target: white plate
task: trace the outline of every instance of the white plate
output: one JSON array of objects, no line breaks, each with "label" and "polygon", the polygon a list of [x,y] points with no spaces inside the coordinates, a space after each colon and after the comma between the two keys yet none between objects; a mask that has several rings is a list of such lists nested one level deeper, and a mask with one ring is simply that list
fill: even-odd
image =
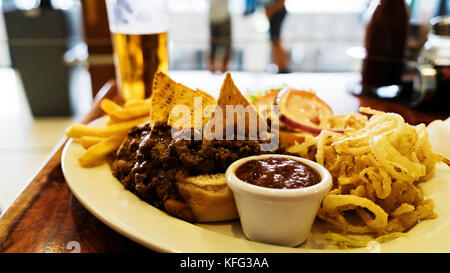
[{"label": "white plate", "polygon": [[[436,219],[423,221],[410,230],[407,237],[398,238],[380,245],[372,244],[365,248],[357,248],[342,250],[331,248],[323,239],[322,234],[313,232],[307,242],[296,248],[284,247],[254,242],[248,240],[243,236],[239,221],[226,222],[213,224],[192,224],[168,215],[141,200],[131,192],[127,191],[113,175],[107,163],[94,168],[81,168],[76,159],[85,151],[77,141],[70,140],[65,146],[62,156],[62,168],[67,182],[72,192],[82,205],[101,221],[116,231],[140,244],[159,252],[327,252],[331,251],[376,252],[450,252],[450,168],[442,164],[438,164],[435,176],[430,180],[420,185],[425,195],[433,199],[436,205],[435,212],[439,215]],[[91,123],[92,126],[99,127],[105,126],[106,119],[102,118]]]}]

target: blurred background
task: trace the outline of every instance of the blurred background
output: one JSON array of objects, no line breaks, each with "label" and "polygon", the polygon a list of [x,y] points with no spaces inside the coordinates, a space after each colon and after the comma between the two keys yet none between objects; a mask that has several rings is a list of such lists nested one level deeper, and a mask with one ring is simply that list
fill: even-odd
[{"label": "blurred background", "polygon": [[[107,80],[115,76],[111,42],[104,0],[0,0],[2,11],[0,15],[0,135],[0,211],[8,206],[37,170],[56,143],[62,136],[66,127],[77,120],[90,109],[93,96]],[[365,54],[363,43],[366,25],[378,1],[374,0],[285,0],[287,14],[281,29],[281,39],[290,61],[289,72],[360,72],[361,61]],[[210,47],[209,20],[209,10],[210,0],[167,0],[170,17],[169,42],[169,70],[207,70]],[[275,73],[271,60],[268,20],[262,7],[247,13],[246,0],[228,0],[232,29],[232,50],[229,69],[235,71]],[[410,27],[414,35],[407,41],[411,51],[420,50],[426,40],[432,17],[449,14],[450,0],[408,0],[407,4],[410,10]]]}]

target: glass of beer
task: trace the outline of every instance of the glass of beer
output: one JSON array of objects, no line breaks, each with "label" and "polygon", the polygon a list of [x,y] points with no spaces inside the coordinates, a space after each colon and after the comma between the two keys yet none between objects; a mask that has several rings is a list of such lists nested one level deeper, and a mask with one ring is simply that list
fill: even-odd
[{"label": "glass of beer", "polygon": [[140,99],[148,98],[151,95],[154,75],[158,71],[168,72],[169,67],[168,56],[168,37],[169,17],[166,4],[167,0],[106,0],[108,14],[108,18],[114,49],[114,60],[117,80],[120,89],[125,100]]}]

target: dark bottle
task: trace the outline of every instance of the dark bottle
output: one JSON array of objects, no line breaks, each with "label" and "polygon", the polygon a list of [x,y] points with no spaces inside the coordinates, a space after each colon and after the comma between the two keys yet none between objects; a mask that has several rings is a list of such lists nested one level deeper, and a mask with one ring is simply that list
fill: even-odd
[{"label": "dark bottle", "polygon": [[435,13],[433,17],[442,16],[446,16],[450,14],[450,9],[449,4],[450,6],[450,1],[446,0],[440,0]]},{"label": "dark bottle", "polygon": [[405,60],[407,33],[409,22],[409,13],[408,8],[404,0],[380,0],[379,4],[375,10],[366,28],[365,44],[366,54],[362,67],[362,85],[365,87],[377,87],[400,84],[402,75],[405,65]]}]

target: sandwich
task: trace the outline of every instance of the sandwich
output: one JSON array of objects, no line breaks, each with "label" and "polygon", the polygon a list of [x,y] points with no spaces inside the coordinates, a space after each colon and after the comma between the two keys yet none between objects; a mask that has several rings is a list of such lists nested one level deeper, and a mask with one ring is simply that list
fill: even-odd
[{"label": "sandwich", "polygon": [[[217,102],[203,92],[192,90],[171,80],[166,74],[158,73],[155,79],[152,98],[151,120],[130,130],[127,137],[118,150],[112,163],[113,174],[126,188],[151,205],[181,219],[191,222],[209,222],[224,221],[236,219],[238,215],[231,190],[228,188],[224,174],[229,165],[240,158],[271,152],[282,152],[281,150],[265,151],[261,148],[262,139],[249,139],[248,134],[253,122],[264,125],[265,121],[260,118],[256,110],[235,86],[230,74],[226,76]],[[236,106],[237,104],[247,109],[247,115],[244,120],[239,120],[237,116],[228,123],[219,118],[227,115],[229,109],[225,106]],[[215,106],[215,111],[209,117],[195,118],[195,111],[200,109],[194,102],[199,96],[202,102],[200,111],[209,105]],[[237,122],[244,122],[245,135],[238,138],[236,130],[231,137],[227,133],[228,126],[238,127]],[[183,115],[177,119],[172,109],[178,105],[188,106],[192,115]],[[209,138],[211,132],[220,137]],[[256,121],[249,118],[253,115]],[[218,109],[223,112],[219,115]]]}]

